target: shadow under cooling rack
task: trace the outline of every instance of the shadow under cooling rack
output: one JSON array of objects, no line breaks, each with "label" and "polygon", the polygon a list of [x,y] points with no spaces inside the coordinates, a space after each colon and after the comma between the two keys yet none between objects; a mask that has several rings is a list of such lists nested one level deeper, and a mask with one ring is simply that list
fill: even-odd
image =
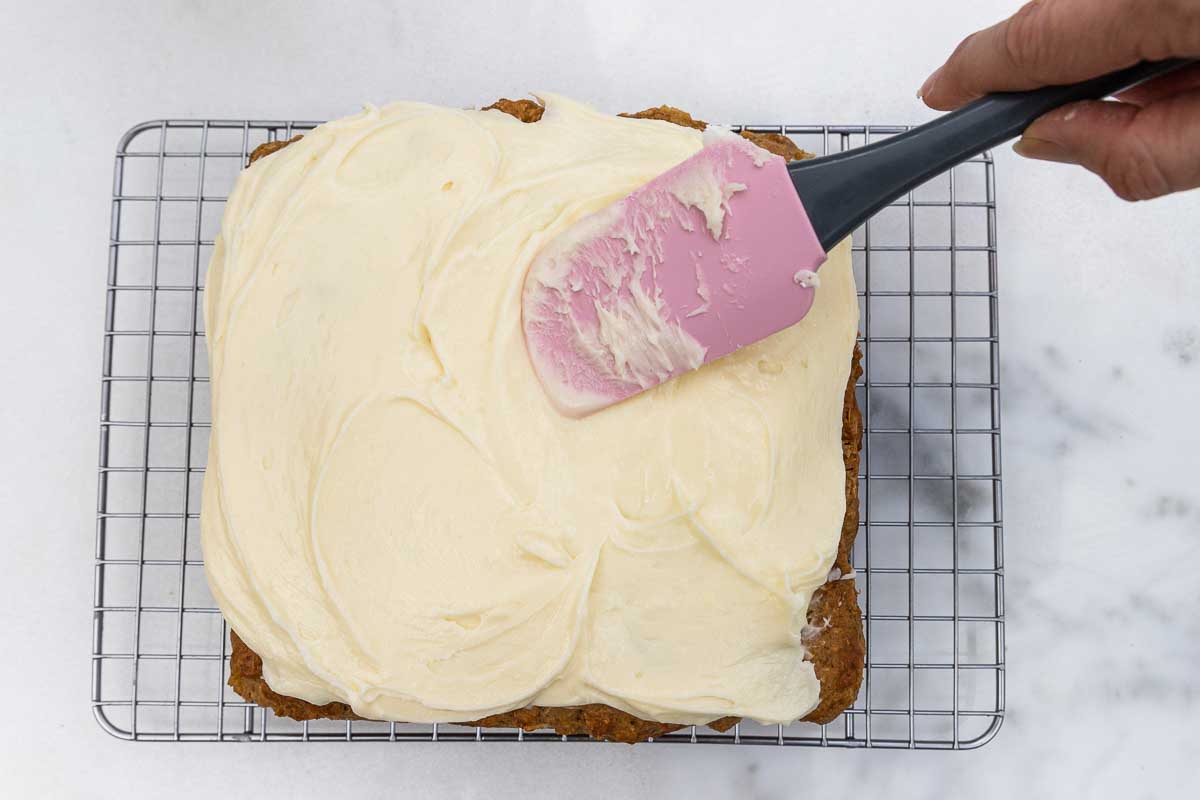
[{"label": "shadow under cooling rack", "polygon": [[[747,722],[724,734],[705,728],[687,729],[658,739],[666,742],[956,749],[981,746],[994,736],[1004,717],[1004,622],[995,202],[993,162],[987,154],[921,186],[853,234],[853,262],[860,298],[865,373],[857,389],[866,427],[860,477],[861,525],[853,556],[868,645],[864,685],[854,705],[829,725],[763,726]],[[120,139],[114,170],[104,329],[93,619],[91,706],[101,726],[116,737],[135,740],[576,741],[587,738],[457,726],[333,721],[294,722],[244,701],[228,688],[229,633],[204,580],[198,521],[210,423],[207,355],[202,311],[205,273],[226,197],[254,146],[310,130],[314,122],[173,120],[141,123]],[[902,127],[767,125],[749,129],[784,134],[814,154],[837,152],[903,131]]]}]

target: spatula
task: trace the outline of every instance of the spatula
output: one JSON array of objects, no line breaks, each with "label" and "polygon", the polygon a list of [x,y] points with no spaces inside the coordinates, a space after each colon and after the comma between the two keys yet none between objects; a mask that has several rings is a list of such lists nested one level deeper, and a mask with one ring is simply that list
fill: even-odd
[{"label": "spatula", "polygon": [[927,180],[1018,134],[1042,114],[1072,101],[1101,98],[1195,61],[1181,59],[1143,63],[1077,84],[990,95],[906,132],[853,150],[789,164],[730,131],[709,126],[701,151],[619,201],[577,222],[544,246],[532,262],[525,281],[522,312],[526,345],[537,376],[554,406],[567,416],[580,417],[627,398],[799,322],[819,298],[819,268],[831,248],[880,209]]}]

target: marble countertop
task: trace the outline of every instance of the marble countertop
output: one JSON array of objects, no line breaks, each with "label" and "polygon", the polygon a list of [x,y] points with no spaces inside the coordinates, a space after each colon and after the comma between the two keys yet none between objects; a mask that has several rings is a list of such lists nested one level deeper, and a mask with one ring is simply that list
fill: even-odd
[{"label": "marble countertop", "polygon": [[712,119],[908,123],[930,119],[913,91],[963,34],[1016,8],[1011,2],[861,0],[852,4],[759,2],[746,20],[707,0],[661,4],[649,15],[638,0],[580,4],[537,2],[515,11],[482,2],[453,13],[437,4],[365,3],[358,7],[276,2],[70,4],[21,0],[8,12],[0,43],[0,94],[7,108],[0,130],[0,232],[7,266],[0,294],[0,374],[8,388],[0,412],[0,528],[6,536],[0,615],[9,648],[0,665],[8,689],[0,735],[0,772],[26,796],[152,796],[168,785],[173,796],[211,796],[245,787],[246,775],[295,792],[504,798],[556,792],[579,798],[685,794],[692,796],[942,796],[969,790],[972,797],[1167,797],[1200,780],[1192,734],[1200,704],[1200,490],[1191,471],[1200,442],[1192,411],[1200,392],[1200,192],[1132,206],[1115,199],[1099,181],[1076,169],[1023,162],[1004,148],[997,152],[1006,533],[1007,721],[992,743],[963,753],[600,746],[148,745],[117,742],[99,731],[87,705],[100,342],[112,153],[120,132],[142,119],[177,116],[320,118],[352,112],[361,102],[410,97],[466,106],[542,88],[569,93],[613,111],[670,102]]}]

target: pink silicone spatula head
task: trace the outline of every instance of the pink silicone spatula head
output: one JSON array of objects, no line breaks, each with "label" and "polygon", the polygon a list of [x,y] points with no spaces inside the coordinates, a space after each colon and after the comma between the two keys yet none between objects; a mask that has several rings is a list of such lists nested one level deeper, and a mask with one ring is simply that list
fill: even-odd
[{"label": "pink silicone spatula head", "polygon": [[1138,64],[1075,84],[987,95],[933,121],[863,147],[789,165],[731,133],[707,132],[704,149],[617,203],[585,219],[552,241],[532,262],[523,294],[523,319],[527,348],[537,375],[554,404],[566,415],[581,416],[635,394],[798,322],[812,305],[817,269],[830,248],[884,206],[929,179],[1014,136],[1047,111],[1073,101],[1098,98],[1196,63],[1184,58]]},{"label": "pink silicone spatula head", "polygon": [[784,160],[729,132],[710,128],[703,150],[616,203],[581,220],[543,248],[531,264],[523,291],[523,323],[527,347],[537,376],[555,406],[564,414],[580,417],[645,390],[800,321],[813,304],[818,268],[826,257],[795,190]]}]

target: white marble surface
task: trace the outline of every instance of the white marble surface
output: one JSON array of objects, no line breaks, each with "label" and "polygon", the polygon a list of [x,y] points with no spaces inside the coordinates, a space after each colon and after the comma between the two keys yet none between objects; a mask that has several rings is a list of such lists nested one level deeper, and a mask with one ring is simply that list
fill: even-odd
[{"label": "white marble surface", "polygon": [[6,698],[0,733],[0,774],[15,796],[150,797],[165,786],[178,797],[244,790],[250,775],[302,795],[352,791],[361,796],[511,797],[555,793],[580,797],[665,796],[941,796],[969,790],[974,797],[1166,797],[1192,794],[1200,778],[1194,737],[1200,705],[1200,494],[1193,474],[1200,437],[1193,410],[1200,393],[1200,193],[1128,207],[1081,171],[1022,162],[1005,150],[998,154],[1007,535],[1008,720],[996,739],[980,751],[955,753],[777,751],[772,749],[592,746],[236,746],[127,744],[100,733],[87,706],[100,339],[111,156],[118,135],[136,120],[175,116],[319,118],[353,111],[358,103],[404,97],[467,105],[543,87],[568,92],[615,111],[669,101],[713,119],[914,122],[929,118],[913,90],[962,34],[1014,8],[1011,2],[861,0],[851,4],[758,1],[744,16],[717,2],[659,3],[651,14],[638,2],[475,4],[456,13],[432,3],[78,3],[20,0],[6,7],[0,39],[0,240],[5,263],[0,291],[0,532],[5,537],[0,616],[8,650],[0,659]]}]

